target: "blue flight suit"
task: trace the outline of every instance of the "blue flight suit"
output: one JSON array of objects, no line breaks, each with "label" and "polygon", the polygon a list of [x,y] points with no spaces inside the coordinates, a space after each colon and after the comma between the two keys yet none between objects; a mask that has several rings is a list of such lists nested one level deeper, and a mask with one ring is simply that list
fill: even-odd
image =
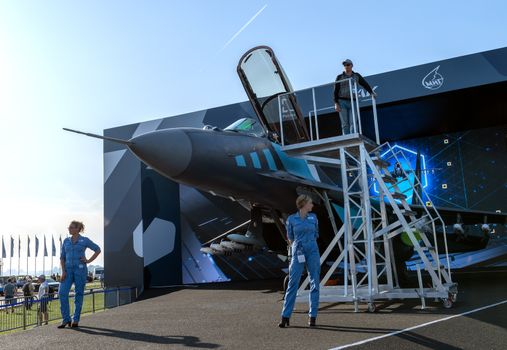
[{"label": "blue flight suit", "polygon": [[317,216],[312,213],[308,213],[305,219],[301,218],[299,212],[288,216],[286,226],[288,239],[292,241],[292,257],[289,270],[289,280],[284,302],[282,313],[282,317],[290,318],[293,310],[301,276],[305,263],[298,262],[298,255],[304,255],[310,279],[310,289],[309,302],[310,306],[309,317],[316,317],[318,312],[319,300],[320,268],[320,257],[318,245],[316,240],[319,236]]},{"label": "blue flight suit", "polygon": [[65,266],[66,276],[65,280],[60,283],[59,291],[60,305],[63,323],[71,322],[69,306],[69,292],[73,283],[75,287],[75,309],[73,319],[75,323],[79,322],[83,302],[84,290],[86,283],[88,272],[86,264],[79,259],[85,256],[85,251],[88,247],[95,252],[100,251],[99,246],[86,237],[80,235],[74,244],[69,236],[63,241],[60,259],[65,261]]}]

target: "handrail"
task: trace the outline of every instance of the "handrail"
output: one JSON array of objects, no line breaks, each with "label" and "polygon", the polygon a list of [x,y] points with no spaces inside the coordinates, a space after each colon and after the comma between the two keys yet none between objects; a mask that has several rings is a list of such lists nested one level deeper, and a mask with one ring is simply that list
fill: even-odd
[{"label": "handrail", "polygon": [[[334,106],[327,106],[322,108],[318,108],[318,104],[316,96],[316,89],[333,86],[339,83],[348,82],[351,108],[351,126],[354,133],[363,135],[362,122],[360,110],[365,101],[360,101],[357,83],[353,77],[343,79],[309,88],[282,93],[277,96],[278,100],[278,107],[280,130],[280,140],[283,147],[285,143],[284,117],[282,109],[282,99],[286,98],[291,95],[295,96],[303,94],[307,94],[309,99],[311,99],[311,107],[304,112],[307,116],[309,122],[310,132],[310,141],[320,140],[319,121],[319,112],[326,110],[332,110]],[[373,111],[373,119],[375,134],[375,142],[380,145],[380,140],[376,102],[375,96],[371,94],[371,107]],[[332,101],[332,96],[329,96],[329,100]]]},{"label": "handrail", "polygon": [[[392,147],[388,141],[372,152],[376,152],[386,145],[393,155],[395,162],[401,164],[397,154],[401,156],[409,168],[408,170],[414,173],[414,180],[412,181],[403,167],[401,168],[404,178],[410,183],[410,187],[414,189],[413,193],[417,198],[422,207],[424,212],[431,218],[435,217],[441,224],[443,232],[444,248],[446,259],[448,276],[451,278],[451,274],[450,261],[449,257],[445,222],[436,208],[418,176],[415,176],[414,170],[410,167],[410,163],[403,152],[394,152]],[[432,219],[432,231],[436,254],[436,260],[437,268],[440,278],[440,261],[437,237],[436,232],[435,223]],[[425,196],[430,204],[430,206],[424,205],[423,198]],[[419,187],[421,189],[422,195],[419,194],[415,189]],[[429,212],[432,209],[433,214]]]}]

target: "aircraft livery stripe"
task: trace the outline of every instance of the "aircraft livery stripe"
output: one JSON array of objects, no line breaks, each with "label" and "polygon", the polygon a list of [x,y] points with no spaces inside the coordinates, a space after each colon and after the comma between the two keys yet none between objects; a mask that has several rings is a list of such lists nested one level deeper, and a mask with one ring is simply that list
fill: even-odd
[{"label": "aircraft livery stripe", "polygon": [[274,160],[270,150],[268,149],[263,149],[263,153],[266,158],[270,170],[275,171],[277,170],[277,168]]},{"label": "aircraft livery stripe", "polygon": [[239,167],[246,167],[246,163],[245,159],[243,155],[237,155],[239,156],[235,156],[236,165]]},{"label": "aircraft livery stripe", "polygon": [[256,152],[251,152],[250,155],[251,158],[253,163],[253,166],[258,169],[261,169],[261,164],[258,156]]},{"label": "aircraft livery stripe", "polygon": [[277,153],[276,149],[273,147],[273,143],[271,143],[271,147],[269,147],[270,151],[273,156],[275,163],[277,169],[280,170],[284,170],[284,167],[282,162],[280,158]]},{"label": "aircraft livery stripe", "polygon": [[269,167],[268,161],[264,153],[259,150],[260,151],[256,151],[256,153],[259,158],[260,163],[261,167],[261,169],[268,169]]}]

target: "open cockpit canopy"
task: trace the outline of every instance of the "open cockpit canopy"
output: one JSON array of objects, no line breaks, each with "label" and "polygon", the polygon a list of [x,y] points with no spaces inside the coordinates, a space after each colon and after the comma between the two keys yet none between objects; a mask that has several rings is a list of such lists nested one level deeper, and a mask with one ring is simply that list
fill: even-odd
[{"label": "open cockpit canopy", "polygon": [[303,118],[294,96],[292,87],[283,70],[276,58],[271,48],[264,46],[260,46],[247,51],[242,57],[237,67],[237,71],[243,85],[250,101],[260,121],[268,131],[276,133],[280,138],[283,136],[284,143],[288,144],[300,142],[309,140],[309,135]]}]

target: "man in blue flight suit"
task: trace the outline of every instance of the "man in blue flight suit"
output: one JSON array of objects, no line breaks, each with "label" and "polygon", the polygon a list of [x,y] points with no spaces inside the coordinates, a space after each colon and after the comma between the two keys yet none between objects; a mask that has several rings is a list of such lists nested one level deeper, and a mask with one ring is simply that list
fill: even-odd
[{"label": "man in blue flight suit", "polygon": [[310,279],[310,288],[309,303],[310,307],[308,325],[311,327],[315,326],[319,302],[320,264],[320,258],[319,249],[316,241],[319,235],[317,215],[310,213],[313,207],[312,199],[306,195],[300,195],[296,201],[298,212],[289,216],[287,220],[287,235],[289,243],[292,247],[292,257],[289,270],[289,280],[284,301],[282,313],[282,319],[278,326],[282,328],[289,326],[289,320],[293,310],[301,276],[306,261],[306,263]]},{"label": "man in blue flight suit", "polygon": [[[59,289],[60,306],[62,317],[62,324],[57,328],[65,328],[65,326],[78,327],[83,301],[84,290],[88,273],[86,265],[92,262],[99,255],[101,251],[98,245],[92,242],[89,238],[79,235],[84,229],[84,225],[80,222],[76,221],[72,221],[68,228],[71,237],[66,238],[62,244],[60,260],[62,269],[61,282]],[[69,306],[69,291],[73,283],[75,287],[75,309],[72,324],[71,321]],[[85,251],[88,247],[95,252],[90,259],[86,259]]]}]

